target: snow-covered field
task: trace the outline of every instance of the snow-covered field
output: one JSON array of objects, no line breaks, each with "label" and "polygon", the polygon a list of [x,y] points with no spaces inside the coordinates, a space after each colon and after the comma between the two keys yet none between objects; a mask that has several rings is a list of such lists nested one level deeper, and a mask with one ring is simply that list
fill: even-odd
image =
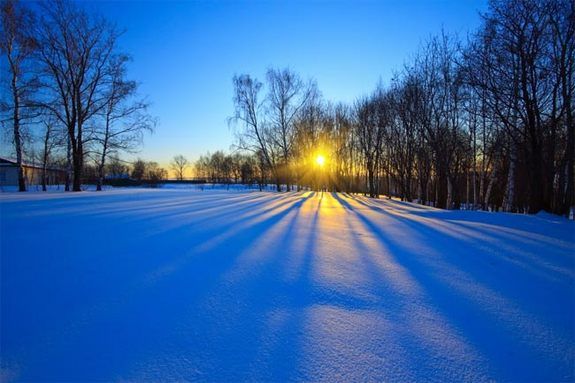
[{"label": "snow-covered field", "polygon": [[141,190],[76,193],[0,194],[1,286],[1,381],[299,381],[453,381],[574,381],[575,373],[575,223],[551,215],[527,216],[478,212],[442,211],[406,203],[330,193],[268,193],[229,191]]}]

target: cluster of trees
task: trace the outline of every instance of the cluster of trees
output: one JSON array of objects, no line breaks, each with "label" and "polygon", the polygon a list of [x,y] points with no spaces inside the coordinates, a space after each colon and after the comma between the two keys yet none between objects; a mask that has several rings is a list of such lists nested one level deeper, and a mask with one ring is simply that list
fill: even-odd
[{"label": "cluster of trees", "polygon": [[203,155],[195,162],[195,173],[197,178],[213,183],[236,183],[251,184],[259,182],[260,188],[263,188],[263,182],[267,177],[261,175],[259,166],[254,156],[237,152],[233,154],[227,154],[222,151],[216,151],[216,153]]},{"label": "cluster of trees", "polygon": [[[378,87],[371,95],[359,99],[352,105],[332,104],[322,99],[314,82],[303,80],[291,70],[269,70],[264,83],[246,74],[233,77],[235,113],[230,120],[237,129],[237,147],[251,154],[260,183],[273,182],[278,188],[297,186],[325,187],[337,191],[362,192],[374,197],[383,194],[446,208],[500,209],[506,211],[537,212],[543,209],[565,215],[575,203],[574,177],[575,129],[573,116],[575,77],[575,4],[570,0],[492,0],[479,28],[465,43],[444,33],[429,39],[388,85]],[[217,160],[209,168],[226,178],[230,167]],[[314,160],[319,153],[327,159],[321,167]],[[204,169],[211,159],[205,158],[200,168]]]},{"label": "cluster of trees", "polygon": [[138,159],[132,163],[130,177],[138,182],[143,181],[154,182],[158,182],[166,179],[168,175],[167,170],[161,167],[157,162],[151,161],[145,161],[141,159]]},{"label": "cluster of trees", "polygon": [[14,150],[19,169],[19,191],[27,190],[21,165],[26,157],[31,157],[45,168],[61,157],[68,171],[66,190],[80,191],[87,165],[92,164],[96,170],[97,185],[100,191],[109,158],[122,152],[135,150],[141,143],[144,132],[153,130],[157,121],[147,113],[148,103],[137,97],[137,84],[127,78],[127,64],[130,58],[118,48],[119,30],[105,19],[86,12],[79,4],[65,0],[23,4],[15,0],[2,0],[0,4],[0,50],[3,62],[2,85],[2,98],[0,106],[2,124],[10,127]]},{"label": "cluster of trees", "polygon": [[263,83],[248,75],[242,75],[233,77],[235,113],[229,122],[239,124],[240,130],[237,131],[238,149],[249,152],[255,156],[255,161],[261,169],[260,176],[271,175],[279,192],[282,183],[286,184],[288,192],[294,182],[298,185],[302,184],[302,180],[294,172],[293,165],[298,158],[296,151],[304,148],[296,144],[297,137],[300,131],[298,127],[302,118],[310,108],[319,105],[320,97],[315,82],[302,80],[300,76],[288,69],[281,70],[269,69],[266,78],[267,92],[265,97],[261,98]]}]

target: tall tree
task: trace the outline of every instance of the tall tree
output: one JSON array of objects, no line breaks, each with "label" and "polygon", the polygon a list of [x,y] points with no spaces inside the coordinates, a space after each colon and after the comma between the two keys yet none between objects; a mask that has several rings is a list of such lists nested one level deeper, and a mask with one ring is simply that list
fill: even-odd
[{"label": "tall tree", "polygon": [[381,130],[378,125],[377,116],[378,101],[375,97],[370,99],[367,98],[357,101],[355,108],[356,129],[357,133],[359,148],[363,161],[365,171],[367,190],[370,197],[378,197],[378,170],[380,157],[381,147],[383,143],[383,135]]},{"label": "tall tree", "polygon": [[109,99],[106,95],[107,87],[114,75],[109,64],[117,55],[117,41],[119,34],[115,27],[102,18],[90,15],[74,3],[62,0],[44,4],[45,16],[40,28],[40,53],[44,68],[45,80],[52,97],[45,105],[67,129],[69,146],[71,150],[73,173],[73,191],[81,191],[82,176],[85,152],[84,148],[87,123],[105,108]]},{"label": "tall tree", "polygon": [[239,148],[254,153],[259,153],[263,162],[273,174],[276,184],[277,191],[281,191],[281,185],[278,172],[276,151],[269,133],[269,129],[265,127],[265,124],[262,117],[263,109],[263,102],[260,98],[260,94],[263,84],[256,79],[244,74],[233,78],[235,115],[229,121],[240,125],[237,133],[238,145]]},{"label": "tall tree", "polygon": [[267,113],[271,130],[271,137],[274,143],[279,149],[280,158],[282,170],[287,187],[287,191],[291,190],[292,179],[289,164],[291,159],[295,137],[295,120],[298,114],[316,93],[316,85],[312,82],[306,83],[294,72],[288,69],[279,70],[275,69],[269,69],[267,73],[268,89],[267,104]]},{"label": "tall tree", "polygon": [[16,0],[3,0],[0,4],[0,51],[8,63],[8,76],[0,76],[4,80],[9,81],[10,97],[2,102],[2,111],[11,113],[9,118],[12,124],[13,140],[18,172],[18,191],[26,191],[26,183],[22,164],[23,160],[23,122],[30,117],[30,112],[25,110],[27,106],[30,107],[30,98],[38,86],[37,78],[31,67],[34,53],[38,47],[38,42],[34,35],[33,30],[35,23],[35,18],[32,12]]},{"label": "tall tree", "polygon": [[42,190],[47,192],[48,174],[48,167],[52,160],[52,156],[55,149],[62,146],[64,141],[62,131],[57,125],[53,118],[48,117],[43,120],[42,124],[44,128],[42,136],[41,164],[42,170],[41,176]]}]

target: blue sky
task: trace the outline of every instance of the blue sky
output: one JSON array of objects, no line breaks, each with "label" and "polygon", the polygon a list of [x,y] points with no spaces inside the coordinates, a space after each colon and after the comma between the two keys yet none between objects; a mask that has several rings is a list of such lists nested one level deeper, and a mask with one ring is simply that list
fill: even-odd
[{"label": "blue sky", "polygon": [[448,32],[464,36],[478,26],[480,20],[478,12],[487,9],[486,0],[336,1],[271,1],[96,1],[82,3],[90,9],[101,13],[126,31],[120,42],[121,48],[133,57],[129,72],[131,78],[141,83],[140,93],[147,96],[152,103],[151,112],[161,120],[156,132],[146,138],[144,147],[138,156],[167,165],[174,155],[182,154],[192,161],[207,151],[228,150],[234,139],[226,121],[233,112],[232,91],[233,74],[248,73],[262,79],[268,67],[290,67],[303,77],[316,79],[324,98],[334,101],[352,102],[357,97],[372,91],[380,80],[385,84],[426,38],[441,31],[442,27]]}]

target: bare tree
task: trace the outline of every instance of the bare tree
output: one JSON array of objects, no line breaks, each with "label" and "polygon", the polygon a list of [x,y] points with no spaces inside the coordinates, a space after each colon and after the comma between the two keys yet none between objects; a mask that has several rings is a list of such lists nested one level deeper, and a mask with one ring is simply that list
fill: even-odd
[{"label": "bare tree", "polygon": [[171,162],[171,167],[174,171],[178,180],[183,180],[184,178],[186,168],[189,166],[189,162],[185,156],[181,155],[176,155]]},{"label": "bare tree", "polygon": [[156,124],[156,120],[147,113],[148,103],[134,98],[137,88],[136,82],[125,80],[126,70],[125,65],[128,59],[126,55],[119,55],[109,60],[108,70],[111,75],[109,84],[103,95],[106,99],[105,105],[101,111],[101,122],[93,133],[94,139],[99,145],[97,152],[98,157],[96,163],[98,175],[97,190],[101,192],[105,173],[107,157],[111,154],[119,154],[119,152],[133,152],[142,144],[144,132],[152,132]]},{"label": "bare tree", "polygon": [[9,119],[12,123],[13,140],[18,172],[18,191],[26,191],[26,183],[22,165],[23,159],[23,136],[22,127],[24,120],[29,117],[29,113],[23,112],[33,92],[38,86],[37,78],[29,66],[38,45],[33,33],[33,28],[35,24],[35,18],[31,11],[14,0],[3,0],[0,4],[0,51],[7,60],[9,75],[5,79],[9,81],[10,97],[6,102],[2,102],[2,111],[9,111],[11,115]]},{"label": "bare tree", "polygon": [[48,166],[50,166],[52,159],[52,155],[55,149],[62,146],[65,140],[62,130],[58,128],[56,121],[48,117],[44,119],[42,123],[44,127],[42,141],[41,162],[42,172],[41,179],[43,191],[47,191],[47,187],[48,179],[47,175],[48,171]]},{"label": "bare tree", "polygon": [[47,89],[53,97],[43,105],[52,112],[60,122],[66,126],[71,153],[73,172],[73,191],[81,191],[82,176],[85,152],[84,148],[86,124],[108,105],[107,89],[114,75],[109,62],[117,56],[116,47],[119,34],[115,27],[100,17],[91,16],[74,3],[62,0],[44,4],[45,14],[40,30],[40,56],[45,68],[44,72]]},{"label": "bare tree", "polygon": [[412,184],[412,180],[414,176],[415,161],[417,146],[417,135],[418,111],[420,99],[420,89],[417,82],[417,79],[413,76],[406,75],[403,80],[396,80],[390,89],[386,108],[393,114],[390,117],[390,129],[386,138],[390,160],[394,176],[399,186],[400,197],[404,200],[411,201]]},{"label": "bare tree", "polygon": [[277,191],[281,191],[281,186],[277,166],[277,162],[276,149],[274,148],[273,141],[262,119],[263,103],[259,96],[263,84],[255,79],[246,74],[233,77],[235,114],[229,121],[240,125],[240,129],[237,132],[238,148],[255,153],[259,153],[263,162],[273,174],[276,184]]},{"label": "bare tree", "polygon": [[305,83],[295,72],[288,69],[281,70],[269,69],[267,73],[268,86],[269,86],[267,99],[268,103],[267,109],[267,113],[271,130],[271,137],[276,147],[278,147],[281,157],[281,165],[284,175],[287,187],[287,191],[291,191],[291,172],[289,168],[295,137],[295,120],[298,114],[316,93],[316,87],[314,82]]},{"label": "bare tree", "polygon": [[453,208],[457,194],[458,176],[454,160],[462,127],[462,95],[463,89],[462,72],[457,65],[457,53],[460,49],[457,40],[442,32],[441,35],[431,38],[417,57],[413,69],[420,89],[417,94],[420,98],[417,119],[422,140],[421,144],[427,146],[432,157],[432,168],[434,176],[435,194],[434,198],[436,206],[443,208]]},{"label": "bare tree", "polygon": [[367,190],[371,197],[376,197],[376,148],[377,144],[375,118],[375,104],[370,100],[365,98],[356,102],[355,109],[355,115],[359,149],[363,159],[366,178]]}]

